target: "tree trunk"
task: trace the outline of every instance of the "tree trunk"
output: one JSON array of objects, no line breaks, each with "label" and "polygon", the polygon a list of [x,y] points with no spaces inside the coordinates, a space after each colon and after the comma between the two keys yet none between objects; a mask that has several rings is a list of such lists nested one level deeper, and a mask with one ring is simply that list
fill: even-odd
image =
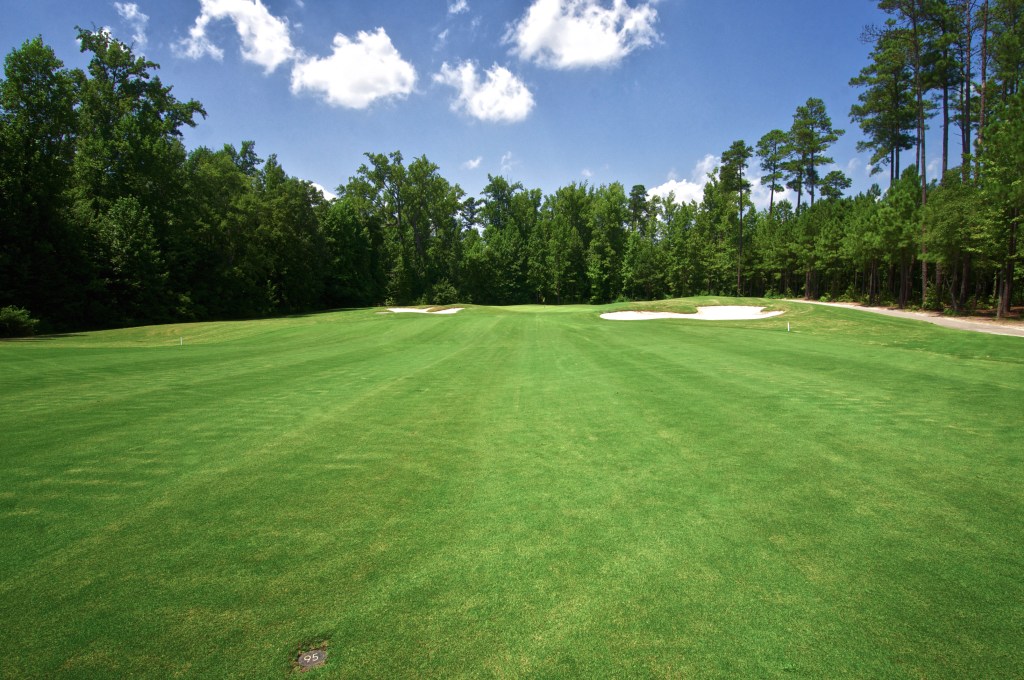
[{"label": "tree trunk", "polygon": [[949,89],[948,78],[944,76],[943,80],[942,93],[943,123],[942,138],[942,173],[940,177],[940,183],[944,182],[946,173],[948,169],[949,135],[949,125],[950,121],[949,110]]},{"label": "tree trunk", "polygon": [[964,184],[969,180],[971,124],[971,100],[970,93],[972,69],[972,40],[973,36],[971,4],[970,0],[965,0],[965,35],[964,52],[962,56],[963,74],[960,90],[962,125],[962,140],[961,144],[962,160],[962,176]]},{"label": "tree trunk", "polygon": [[982,153],[984,130],[986,119],[987,64],[988,40],[989,1],[985,0],[982,9],[983,16],[981,58],[981,87],[979,117],[977,140],[978,150],[975,157],[976,181],[980,180],[981,170],[980,157]]},{"label": "tree trunk", "polygon": [[739,242],[737,266],[737,282],[736,287],[738,296],[742,296],[742,271],[743,249],[743,204],[742,200],[743,194],[742,188],[739,193]]},{"label": "tree trunk", "polygon": [[960,306],[962,307],[966,304],[967,298],[967,287],[970,271],[970,255],[966,254],[964,257],[963,268],[960,291]]},{"label": "tree trunk", "polygon": [[869,297],[869,305],[873,306],[877,303],[878,293],[878,262],[876,258],[871,261],[871,266],[868,285]]},{"label": "tree trunk", "polygon": [[902,258],[900,265],[900,284],[898,306],[902,309],[906,307],[911,294],[912,284],[912,261],[908,261],[906,258]]},{"label": "tree trunk", "polygon": [[[924,206],[927,200],[927,167],[925,129],[924,90],[922,55],[922,40],[919,29],[916,12],[910,15],[913,39],[914,75],[917,105],[917,125],[918,169],[921,180],[921,205]],[[922,216],[921,229],[921,267],[922,305],[927,289],[928,268],[925,257],[926,253],[925,239],[926,235],[926,226]]]},{"label": "tree trunk", "polygon": [[952,269],[949,288],[949,297],[951,306],[955,313],[959,313],[959,307],[960,307],[957,293],[958,283],[958,278],[959,274],[955,265]]},{"label": "tree trunk", "polygon": [[810,163],[808,177],[810,186],[810,205],[813,207],[815,200],[815,184],[814,177],[815,167],[814,160],[814,155],[812,152],[810,159]]},{"label": "tree trunk", "polygon": [[[923,110],[922,95],[919,91],[919,126],[921,166],[921,205],[923,209],[927,201],[926,156],[925,128]],[[928,264],[926,259],[927,251],[926,239],[927,233],[924,211],[922,210],[921,225],[921,274],[922,296],[922,306],[925,302],[927,293],[928,275]]]},{"label": "tree trunk", "polygon": [[1012,305],[1015,270],[1015,263],[1017,247],[1017,225],[1015,219],[1011,221],[1007,253],[1003,268],[1001,289],[997,317],[1002,318],[1010,316]]}]

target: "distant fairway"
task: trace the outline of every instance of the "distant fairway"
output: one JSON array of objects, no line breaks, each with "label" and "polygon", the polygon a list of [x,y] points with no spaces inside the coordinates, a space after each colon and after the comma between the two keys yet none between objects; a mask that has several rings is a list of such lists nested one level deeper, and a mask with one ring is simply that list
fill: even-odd
[{"label": "distant fairway", "polygon": [[263,321],[149,327],[0,344],[0,677],[283,677],[301,646],[328,642],[328,664],[306,677],[604,677],[1010,678],[1024,673],[1024,339],[970,333],[847,310],[761,301],[787,313],[757,321],[604,321],[599,313],[619,309],[693,310],[695,303],[744,304],[707,298],[642,305],[470,308],[450,316],[349,311]]}]

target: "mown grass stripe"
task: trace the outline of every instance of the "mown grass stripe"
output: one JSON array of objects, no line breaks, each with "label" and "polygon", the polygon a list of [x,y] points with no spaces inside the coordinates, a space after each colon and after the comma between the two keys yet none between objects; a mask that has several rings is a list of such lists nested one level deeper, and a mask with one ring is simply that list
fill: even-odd
[{"label": "mown grass stripe", "polygon": [[201,342],[177,347],[165,343],[181,329],[159,327],[0,345],[0,425],[7,434],[0,459],[0,528],[10,549],[0,554],[0,642],[9,650],[4,675],[33,675],[30,649],[51,648],[58,678],[95,675],[260,677],[288,670],[288,653],[304,640],[331,640],[324,678],[482,675],[904,677],[1011,676],[1023,661],[1017,643],[1024,628],[1021,398],[1024,343],[849,312],[782,303],[784,317],[748,322],[603,322],[594,307],[471,308],[452,317],[378,315],[371,309],[281,320],[190,327]]}]

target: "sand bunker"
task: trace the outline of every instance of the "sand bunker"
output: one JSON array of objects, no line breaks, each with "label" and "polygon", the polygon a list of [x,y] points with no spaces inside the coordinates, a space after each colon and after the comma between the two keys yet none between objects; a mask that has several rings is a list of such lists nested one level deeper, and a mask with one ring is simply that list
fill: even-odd
[{"label": "sand bunker", "polygon": [[449,308],[435,311],[431,311],[430,309],[402,307],[389,307],[387,311],[395,313],[415,313],[432,314],[445,315],[454,314],[462,310],[464,308]]},{"label": "sand bunker", "polygon": [[746,306],[708,306],[699,308],[697,314],[685,314],[670,312],[644,311],[624,311],[601,314],[601,318],[612,320],[640,320],[673,318],[717,321],[730,320],[752,320],[768,318],[783,314],[783,311],[764,312],[764,307]]}]

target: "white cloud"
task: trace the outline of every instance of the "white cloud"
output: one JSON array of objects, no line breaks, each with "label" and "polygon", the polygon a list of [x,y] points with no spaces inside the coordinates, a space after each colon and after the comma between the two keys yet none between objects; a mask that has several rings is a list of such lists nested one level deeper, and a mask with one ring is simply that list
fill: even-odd
[{"label": "white cloud", "polygon": [[[685,204],[693,201],[699,204],[703,199],[704,189],[708,181],[708,175],[716,172],[721,162],[720,156],[708,154],[694,166],[689,179],[676,180],[674,171],[665,183],[647,190],[649,196],[667,197],[672,192],[677,203]],[[771,192],[767,186],[762,185],[760,178],[749,174],[752,168],[748,167],[748,172],[745,176],[750,183],[750,199],[758,210],[767,209],[771,201]],[[774,200],[776,204],[783,200],[795,201],[795,195],[787,189],[782,192],[775,192]]]},{"label": "white cloud", "polygon": [[700,203],[703,197],[704,186],[706,182],[700,183],[687,180],[669,180],[661,185],[648,189],[648,196],[657,196],[663,198],[667,197],[670,193],[674,195],[675,203],[686,204],[692,202]]},{"label": "white cloud", "polygon": [[594,173],[588,168],[584,168],[581,172],[582,177],[586,178],[584,179],[589,179],[593,177]]},{"label": "white cloud", "polygon": [[509,151],[502,155],[500,162],[500,173],[507,174],[511,172],[513,168],[518,162],[514,160],[512,151]]},{"label": "white cloud", "polygon": [[296,51],[291,42],[287,20],[272,16],[260,0],[200,0],[201,11],[189,33],[189,37],[178,42],[174,47],[179,55],[197,59],[208,56],[220,61],[223,57],[223,50],[211,42],[207,35],[207,27],[213,21],[225,19],[233,21],[242,43],[242,56],[246,60],[263,66],[267,74],[273,71],[281,64],[296,57]]},{"label": "white cloud", "polygon": [[310,182],[311,185],[322,194],[325,199],[329,201],[337,199],[339,197],[337,195],[318,183],[314,182]]},{"label": "white cloud", "polygon": [[[293,95],[308,90],[318,93],[331,105],[357,109],[365,108],[378,99],[405,96],[412,92],[416,81],[415,68],[401,57],[382,27],[372,32],[359,31],[354,41],[343,34],[336,34],[333,41],[333,54],[324,58],[306,56],[292,44],[288,20],[272,15],[261,0],[200,0],[201,11],[187,37],[173,46],[176,55],[196,59],[209,56],[217,60],[223,60],[223,50],[210,40],[206,30],[211,22],[227,19],[234,23],[242,44],[242,57],[264,67],[266,73],[272,72],[285,62],[292,62],[291,89]],[[295,0],[297,7],[304,8],[304,0]]]},{"label": "white cloud", "polygon": [[550,68],[565,69],[614,65],[637,48],[652,45],[659,37],[654,27],[657,20],[657,12],[650,1],[631,8],[624,0],[613,0],[612,8],[605,8],[596,0],[535,0],[524,16],[509,30],[504,39],[513,45],[512,52],[521,58]]},{"label": "white cloud", "polygon": [[336,34],[333,43],[333,54],[325,58],[310,58],[297,61],[292,73],[291,91],[296,94],[305,89],[320,93],[328,104],[362,110],[378,99],[407,96],[413,90],[417,74],[411,64],[403,60],[382,27],[372,33],[358,32],[354,41],[341,34]]},{"label": "white cloud", "polygon": [[516,122],[524,120],[529,114],[534,105],[533,96],[523,82],[506,69],[495,64],[486,73],[485,79],[481,82],[474,63],[469,60],[455,67],[443,64],[439,73],[434,76],[435,81],[455,88],[459,93],[451,106],[452,110],[461,110],[480,120],[491,122]]},{"label": "white cloud", "polygon": [[693,201],[700,203],[703,198],[704,187],[708,180],[707,175],[715,171],[720,163],[720,158],[712,154],[708,154],[696,164],[689,179],[675,179],[675,172],[670,173],[670,178],[664,183],[648,190],[648,196],[667,197],[670,193],[674,194],[676,202],[683,204]]},{"label": "white cloud", "polygon": [[146,28],[149,20],[149,16],[141,12],[136,3],[127,3],[115,2],[114,6],[118,13],[124,20],[130,24],[134,32],[132,39],[138,49],[144,49],[147,43]]},{"label": "white cloud", "polygon": [[466,12],[469,10],[469,5],[467,0],[456,0],[448,5],[448,14],[454,15]]},{"label": "white cloud", "polygon": [[462,167],[470,170],[474,170],[479,168],[483,159],[481,155],[477,157],[463,163]]},{"label": "white cloud", "polygon": [[[766,186],[762,184],[760,178],[747,176],[747,180],[751,182],[750,199],[758,210],[765,210],[770,206],[772,197],[770,189]],[[794,206],[796,203],[796,195],[788,189],[784,189],[781,192],[777,191],[774,194],[774,202],[776,205],[783,200],[789,200]]]}]

